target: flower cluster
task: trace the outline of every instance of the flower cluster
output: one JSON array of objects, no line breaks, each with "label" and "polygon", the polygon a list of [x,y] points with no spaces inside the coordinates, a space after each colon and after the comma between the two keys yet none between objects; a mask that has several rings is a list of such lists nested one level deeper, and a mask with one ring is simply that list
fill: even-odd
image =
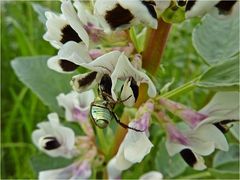
[{"label": "flower cluster", "polygon": [[[62,168],[39,172],[39,179],[88,179],[93,174],[92,170],[106,163],[108,179],[120,179],[123,171],[128,169],[136,163],[140,163],[151,150],[154,145],[149,139],[152,113],[156,116],[166,133],[166,148],[170,156],[180,153],[183,159],[192,167],[197,170],[202,170],[206,168],[203,157],[212,153],[216,149],[228,151],[228,143],[224,135],[229,125],[239,119],[239,114],[236,100],[239,93],[235,92],[218,92],[204,108],[197,112],[171,100],[157,96],[157,90],[151,79],[142,67],[142,56],[137,51],[129,40],[126,30],[135,25],[146,26],[154,29],[158,29],[158,20],[161,16],[165,16],[169,9],[184,9],[186,19],[214,12],[221,15],[230,15],[235,13],[237,1],[231,1],[227,9],[223,5],[226,1],[194,1],[126,0],[96,0],[93,5],[93,13],[88,9],[87,2],[64,0],[61,3],[61,14],[50,12],[45,13],[47,19],[46,24],[47,30],[43,37],[47,41],[58,50],[57,55],[48,59],[47,64],[49,68],[60,73],[73,73],[70,85],[73,90],[67,94],[61,93],[56,98],[59,106],[63,107],[65,111],[65,119],[70,122],[78,123],[82,130],[82,134],[78,135],[70,128],[63,125],[56,113],[48,114],[48,122],[42,122],[37,125],[38,129],[33,132],[32,139],[35,145],[44,153],[52,157],[62,157],[74,160],[71,165]],[[114,118],[118,124],[128,129],[119,145],[118,151],[110,157],[106,158],[106,153],[99,148],[98,132],[89,120],[89,116],[94,120],[109,121]],[[121,122],[113,111],[116,104],[121,103],[126,106],[133,107],[140,96],[140,86],[143,83],[147,84],[147,92],[149,99],[142,104],[135,112],[128,125]],[[163,179],[161,172],[153,171],[141,176],[140,179]],[[171,113],[184,121],[179,128],[167,113]],[[93,90],[97,90],[98,94],[96,98]],[[98,126],[106,127],[106,123]],[[95,103],[99,101],[100,105]]]}]

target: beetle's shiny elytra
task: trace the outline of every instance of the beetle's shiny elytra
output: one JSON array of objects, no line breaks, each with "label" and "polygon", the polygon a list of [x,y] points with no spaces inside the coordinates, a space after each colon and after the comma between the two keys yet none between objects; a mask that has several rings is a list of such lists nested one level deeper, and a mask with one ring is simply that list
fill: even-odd
[{"label": "beetle's shiny elytra", "polygon": [[110,122],[110,121],[113,117],[112,112],[108,109],[110,108],[106,107],[106,101],[102,100],[98,100],[100,101],[95,101],[91,104],[90,113],[91,117],[94,122],[99,128],[103,128],[107,127]]}]

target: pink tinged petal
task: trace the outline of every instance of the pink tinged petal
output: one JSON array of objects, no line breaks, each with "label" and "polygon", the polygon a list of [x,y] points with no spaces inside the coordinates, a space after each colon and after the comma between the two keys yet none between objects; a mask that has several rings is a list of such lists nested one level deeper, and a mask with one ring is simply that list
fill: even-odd
[{"label": "pink tinged petal", "polygon": [[178,143],[183,145],[185,146],[189,145],[189,141],[187,137],[181,132],[172,124],[168,123],[167,126],[167,132],[169,136],[170,139],[168,139],[172,142]]},{"label": "pink tinged petal", "polygon": [[135,54],[132,61],[131,60],[131,64],[134,65],[132,66],[138,70],[141,70],[142,68],[142,58],[141,54]]},{"label": "pink tinged petal", "polygon": [[114,94],[114,89],[118,79],[121,80],[125,80],[131,77],[138,83],[147,83],[148,85],[148,94],[151,98],[152,97],[156,96],[156,89],[153,83],[149,77],[144,73],[134,68],[126,56],[122,53],[120,57],[119,58],[114,71],[113,72],[111,76],[112,82],[112,94]]},{"label": "pink tinged petal", "polygon": [[157,180],[162,180],[163,178],[163,176],[160,172],[156,171],[151,171],[149,172],[148,172],[142,175],[139,179],[140,180],[152,180],[150,179],[154,180],[152,179]]},{"label": "pink tinged petal", "polygon": [[128,46],[117,47],[113,47],[112,50],[116,50],[122,52],[126,53],[124,54],[128,56],[129,56],[133,53],[134,49],[134,47],[132,43],[129,43]]},{"label": "pink tinged petal", "polygon": [[71,1],[67,0],[69,1],[63,1],[61,5],[61,10],[63,14],[68,21],[71,27],[76,31],[78,35],[81,39],[86,45],[88,48],[89,44],[89,38],[87,33],[83,27],[83,25],[79,19],[73,6],[71,2]]},{"label": "pink tinged petal", "polygon": [[181,104],[167,99],[161,98],[160,100],[160,104],[164,107],[169,111],[175,115],[179,117],[183,120],[193,128],[197,126],[197,124],[204,120],[204,119],[208,117],[208,116],[197,112],[193,110],[189,109],[185,106]]},{"label": "pink tinged petal", "polygon": [[66,167],[57,169],[49,170],[45,171],[41,171],[39,174],[38,179],[42,180],[65,179],[88,179],[91,175],[91,170],[89,164],[86,162],[81,163],[83,164],[79,164],[78,162],[73,164],[72,164]]},{"label": "pink tinged petal", "polygon": [[73,169],[73,177],[72,175],[71,179],[88,179],[91,175],[92,174],[90,164],[86,161],[82,162],[79,166],[75,166]]},{"label": "pink tinged petal", "polygon": [[88,119],[88,110],[86,111],[82,111],[78,108],[73,108],[72,111],[73,118],[76,120],[79,120],[81,122],[86,122]]},{"label": "pink tinged petal", "polygon": [[105,74],[111,74],[115,68],[116,65],[119,57],[121,53],[122,52],[116,51],[112,51],[110,52],[105,54],[99,57],[93,61],[89,63],[82,64],[82,66],[93,71],[100,72],[98,73]]},{"label": "pink tinged petal", "polygon": [[90,57],[93,59],[95,59],[103,55],[104,55],[105,52],[100,49],[90,49],[89,52]]},{"label": "pink tinged petal", "polygon": [[68,121],[72,121],[76,120],[73,113],[72,114],[73,109],[78,108],[79,106],[79,102],[77,98],[78,97],[78,93],[77,93],[73,91],[69,93],[65,95],[66,94],[61,93],[61,94],[57,96],[57,99],[59,106],[64,107],[65,111],[65,117]]}]

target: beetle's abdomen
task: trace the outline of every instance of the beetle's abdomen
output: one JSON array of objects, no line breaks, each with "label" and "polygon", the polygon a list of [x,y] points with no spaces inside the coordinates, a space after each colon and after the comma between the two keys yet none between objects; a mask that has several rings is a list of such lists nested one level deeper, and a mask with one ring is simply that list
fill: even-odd
[{"label": "beetle's abdomen", "polygon": [[93,119],[98,127],[103,128],[107,127],[107,126],[112,118],[112,114],[111,113],[107,108],[93,105],[91,108],[91,114]]}]

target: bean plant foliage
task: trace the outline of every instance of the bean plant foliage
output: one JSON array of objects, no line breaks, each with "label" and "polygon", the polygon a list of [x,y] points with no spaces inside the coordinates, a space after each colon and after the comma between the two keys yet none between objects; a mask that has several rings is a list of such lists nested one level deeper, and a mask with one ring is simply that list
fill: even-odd
[{"label": "bean plant foliage", "polygon": [[[11,61],[11,65],[20,81],[35,93],[44,104],[49,107],[50,112],[45,120],[37,124],[31,138],[40,152],[31,159],[32,166],[40,180],[49,177],[56,179],[62,178],[99,179],[103,178],[116,179],[144,178],[155,179],[169,179],[214,178],[235,179],[239,178],[239,11],[239,1],[198,1],[190,8],[190,1],[143,1],[99,0],[93,1],[63,0],[61,4],[61,11],[55,12],[34,2],[33,7],[45,29],[43,38],[51,44],[57,50],[57,54],[53,56],[46,55],[22,57],[16,57]],[[181,34],[175,40],[171,35],[172,31],[180,32],[180,28],[187,28],[187,24],[193,25],[191,32],[186,36],[191,36],[193,42],[185,47],[193,47],[197,57],[186,54],[190,51],[184,47],[174,47],[174,41],[182,41]],[[179,68],[179,61],[190,61],[190,65],[181,67],[183,71],[190,72],[187,76],[173,73],[175,68]],[[166,48],[169,52],[179,51],[183,52],[183,57],[173,57],[164,53]],[[198,95],[202,98],[193,103],[189,97]],[[191,63],[200,64],[198,69],[193,69]],[[231,8],[224,8],[224,3],[231,3]],[[178,59],[174,61],[166,58]]]}]

